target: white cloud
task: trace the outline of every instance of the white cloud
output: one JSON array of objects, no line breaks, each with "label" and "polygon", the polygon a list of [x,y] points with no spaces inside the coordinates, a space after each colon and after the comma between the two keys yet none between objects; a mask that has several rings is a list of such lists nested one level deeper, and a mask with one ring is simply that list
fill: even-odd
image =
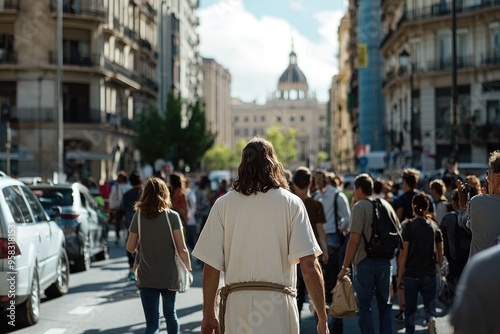
[{"label": "white cloud", "polygon": [[279,18],[268,16],[257,18],[245,10],[242,0],[223,0],[214,5],[199,11],[200,21],[200,49],[203,57],[213,58],[220,64],[229,70],[232,76],[232,96],[248,101],[256,100],[260,103],[264,102],[267,94],[276,89],[279,76],[287,68],[292,35],[294,39],[294,48],[298,58],[298,64],[308,79],[310,90],[316,91],[319,100],[325,101],[329,98],[327,91],[330,85],[331,77],[338,72],[336,55],[338,46],[337,29],[342,15],[341,11],[322,12],[315,15],[319,28],[320,37],[319,42],[313,42],[304,36],[286,21]]},{"label": "white cloud", "polygon": [[302,3],[298,0],[292,0],[290,4],[290,7],[295,10],[302,10],[303,8],[303,7]]}]

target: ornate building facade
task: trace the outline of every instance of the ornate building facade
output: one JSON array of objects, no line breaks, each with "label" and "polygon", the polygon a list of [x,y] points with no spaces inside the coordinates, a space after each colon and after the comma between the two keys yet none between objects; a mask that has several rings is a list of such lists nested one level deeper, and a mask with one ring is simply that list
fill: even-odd
[{"label": "ornate building facade", "polygon": [[386,128],[388,132],[388,150],[398,155],[403,163],[409,163],[429,171],[442,166],[441,158],[451,157],[453,134],[451,118],[457,117],[458,160],[462,162],[487,162],[487,153],[500,148],[500,4],[496,1],[457,1],[456,58],[458,103],[455,116],[451,108],[452,90],[452,13],[451,1],[424,0],[420,1],[400,1],[384,0],[381,5],[385,35],[381,48],[385,61],[385,79],[383,85],[386,104]]},{"label": "ornate building facade", "polygon": [[[113,178],[118,170],[130,171],[139,167],[140,155],[134,146],[136,117],[157,104],[159,80],[158,67],[159,62],[158,33],[159,13],[161,1],[130,0],[99,0],[63,1],[63,63],[62,72],[63,138],[59,138],[55,129],[58,109],[57,90],[57,43],[56,38],[57,0],[5,0],[0,7],[0,103],[2,110],[2,127],[9,119],[11,149],[8,153],[3,148],[7,138],[1,135],[0,168],[5,170],[8,156],[12,175],[34,175],[50,178],[56,169],[57,156],[56,147],[59,140],[63,140],[63,165],[68,178],[77,179],[93,176],[98,182]],[[180,83],[178,89],[196,92],[200,83],[199,76],[184,79],[172,77]],[[178,8],[172,9],[185,11],[184,5],[193,10],[197,8],[199,2],[192,0],[187,4],[174,1]],[[197,46],[198,38],[188,31],[185,37],[186,42]],[[196,63],[199,56],[193,52],[186,55]],[[172,68],[181,68],[180,59],[176,59]],[[186,63],[185,67],[195,69],[191,63]],[[179,42],[168,36],[173,45]],[[190,12],[190,21],[197,20]],[[196,27],[198,22],[186,22]],[[185,70],[187,78],[191,70]]]},{"label": "ornate building facade", "polygon": [[277,89],[267,100],[265,104],[249,103],[233,98],[232,109],[233,144],[240,139],[247,140],[255,136],[265,137],[268,129],[275,126],[279,126],[283,132],[290,128],[295,129],[297,134],[297,159],[290,164],[287,168],[293,169],[301,165],[306,165],[310,167],[317,167],[316,163],[319,153],[327,151],[327,138],[326,119],[327,109],[326,104],[317,100],[314,92],[310,92],[306,77],[299,67],[297,61],[297,56],[293,50],[289,56],[289,65],[279,78]]}]

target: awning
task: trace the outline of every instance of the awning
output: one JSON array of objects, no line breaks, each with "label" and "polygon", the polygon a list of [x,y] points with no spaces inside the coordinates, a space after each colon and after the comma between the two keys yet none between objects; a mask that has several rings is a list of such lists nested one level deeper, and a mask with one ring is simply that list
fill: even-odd
[{"label": "awning", "polygon": [[68,151],[64,154],[66,154],[66,160],[103,160],[110,161],[114,158],[112,154],[105,153],[101,153],[89,151],[84,151],[76,150],[74,151]]}]

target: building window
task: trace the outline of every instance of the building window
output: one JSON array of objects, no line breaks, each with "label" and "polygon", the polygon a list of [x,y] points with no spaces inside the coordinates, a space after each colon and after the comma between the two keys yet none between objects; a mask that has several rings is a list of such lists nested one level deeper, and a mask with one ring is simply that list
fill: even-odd
[{"label": "building window", "polygon": [[237,116],[234,117],[234,121],[235,123],[239,122],[239,117]]},{"label": "building window", "polygon": [[244,121],[246,124],[249,120],[249,118],[248,117],[244,117]]},{"label": "building window", "polygon": [[276,118],[277,122],[281,122],[282,120],[281,121],[281,116],[277,116]]},{"label": "building window", "polygon": [[324,122],[326,119],[325,115],[320,115],[319,117],[319,121],[322,122]]},{"label": "building window", "polygon": [[290,122],[294,122],[294,116],[290,116]]},{"label": "building window", "polygon": [[244,131],[244,136],[247,137],[249,133],[249,132],[248,128],[245,128]]},{"label": "building window", "polygon": [[257,122],[257,118],[258,119],[256,115],[254,115],[254,122]]},{"label": "building window", "polygon": [[257,136],[258,134],[258,129],[253,129],[253,136]]},{"label": "building window", "polygon": [[238,136],[236,137],[240,136],[240,129],[236,128],[235,131],[235,136]]},{"label": "building window", "polygon": [[302,123],[303,122],[305,121],[305,116],[301,116],[300,118]]},{"label": "building window", "polygon": [[265,117],[263,114],[261,117],[261,122],[265,122]]}]

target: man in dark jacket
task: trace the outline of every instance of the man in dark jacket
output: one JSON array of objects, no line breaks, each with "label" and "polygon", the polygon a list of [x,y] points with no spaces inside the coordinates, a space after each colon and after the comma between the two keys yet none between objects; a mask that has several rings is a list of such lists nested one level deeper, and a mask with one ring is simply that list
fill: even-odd
[{"label": "man in dark jacket", "polygon": [[[127,232],[135,212],[134,206],[136,202],[139,198],[142,190],[142,181],[140,175],[136,172],[132,172],[129,178],[130,183],[133,188],[124,193],[118,210],[116,215],[118,221],[121,221],[122,217],[125,217],[124,221]],[[135,280],[135,275],[133,269],[135,258],[134,254],[127,251],[127,254],[129,266],[129,271],[128,278],[133,281]]]}]

